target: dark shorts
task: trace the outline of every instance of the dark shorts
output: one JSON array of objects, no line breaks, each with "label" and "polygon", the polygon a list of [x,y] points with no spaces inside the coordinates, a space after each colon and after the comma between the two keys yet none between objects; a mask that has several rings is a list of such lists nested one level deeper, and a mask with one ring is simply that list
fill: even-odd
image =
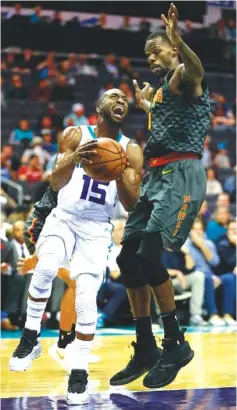
[{"label": "dark shorts", "polygon": [[36,244],[43,227],[45,222],[45,218],[41,217],[37,214],[34,211],[25,223],[24,237],[26,245],[31,255],[35,252],[35,246]]},{"label": "dark shorts", "polygon": [[150,168],[141,186],[140,197],[134,210],[129,216],[125,229],[124,236],[124,241],[133,236],[142,236],[146,233],[160,232],[162,239],[164,248],[180,249],[186,240],[205,197],[206,191],[206,174],[201,161],[196,159],[186,159],[167,164],[161,167]]}]

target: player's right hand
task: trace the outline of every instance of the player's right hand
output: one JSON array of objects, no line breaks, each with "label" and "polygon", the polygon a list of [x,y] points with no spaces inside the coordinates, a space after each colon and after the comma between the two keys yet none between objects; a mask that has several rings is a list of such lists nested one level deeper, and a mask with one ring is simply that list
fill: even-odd
[{"label": "player's right hand", "polygon": [[144,87],[145,88],[141,89],[140,88],[136,80],[133,80],[133,84],[135,89],[135,96],[137,104],[140,108],[144,108],[144,104],[147,104],[151,99],[151,95],[153,91],[149,83],[145,82],[143,83]]},{"label": "player's right hand", "polygon": [[19,273],[21,274],[25,274],[34,269],[38,261],[38,257],[36,255],[32,255],[27,258],[19,258],[17,264],[17,268]]},{"label": "player's right hand", "polygon": [[76,149],[73,154],[73,158],[76,163],[87,164],[91,164],[94,162],[91,160],[93,156],[94,155],[98,154],[96,149],[98,146],[97,141],[93,140],[86,142],[85,144],[79,145]]}]

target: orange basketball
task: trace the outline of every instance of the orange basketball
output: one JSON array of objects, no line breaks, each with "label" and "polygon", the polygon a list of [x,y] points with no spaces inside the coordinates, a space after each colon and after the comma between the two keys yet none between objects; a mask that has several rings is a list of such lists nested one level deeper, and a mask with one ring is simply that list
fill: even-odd
[{"label": "orange basketball", "polygon": [[123,173],[126,167],[127,163],[127,157],[125,152],[122,146],[116,141],[109,138],[104,138],[102,137],[97,139],[98,145],[97,154],[93,156],[93,164],[89,164],[83,165],[85,172],[92,178],[98,181],[104,182],[108,182],[119,178]]}]

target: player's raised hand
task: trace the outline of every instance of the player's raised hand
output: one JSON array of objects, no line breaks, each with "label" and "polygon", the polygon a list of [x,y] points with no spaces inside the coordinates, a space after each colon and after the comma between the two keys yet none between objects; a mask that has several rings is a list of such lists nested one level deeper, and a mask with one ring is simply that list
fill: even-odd
[{"label": "player's raised hand", "polygon": [[168,11],[168,18],[163,14],[162,13],[161,18],[164,23],[166,27],[166,31],[167,35],[171,42],[175,47],[179,47],[181,40],[181,38],[177,30],[178,18],[178,12],[176,7],[172,2]]},{"label": "player's raised hand", "polygon": [[93,140],[86,142],[85,144],[79,145],[73,154],[73,158],[76,163],[87,164],[91,164],[93,163],[92,158],[93,160],[93,155],[95,155],[97,154],[97,150],[96,149],[98,146],[97,141]]},{"label": "player's raised hand", "polygon": [[147,112],[149,112],[150,108],[150,104],[153,92],[154,91],[150,84],[146,82],[143,83],[144,86],[141,90],[136,80],[133,80],[133,84],[135,89],[135,95],[136,101],[138,106],[143,109]]}]

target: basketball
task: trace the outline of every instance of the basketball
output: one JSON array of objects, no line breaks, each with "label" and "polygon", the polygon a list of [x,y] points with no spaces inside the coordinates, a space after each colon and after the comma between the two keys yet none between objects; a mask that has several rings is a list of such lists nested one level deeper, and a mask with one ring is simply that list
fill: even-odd
[{"label": "basketball", "polygon": [[89,177],[98,181],[104,182],[108,182],[119,178],[123,173],[126,167],[127,163],[127,157],[125,152],[122,146],[116,141],[109,138],[104,138],[102,137],[97,139],[98,145],[97,154],[93,156],[93,164],[86,164],[82,166]]}]

